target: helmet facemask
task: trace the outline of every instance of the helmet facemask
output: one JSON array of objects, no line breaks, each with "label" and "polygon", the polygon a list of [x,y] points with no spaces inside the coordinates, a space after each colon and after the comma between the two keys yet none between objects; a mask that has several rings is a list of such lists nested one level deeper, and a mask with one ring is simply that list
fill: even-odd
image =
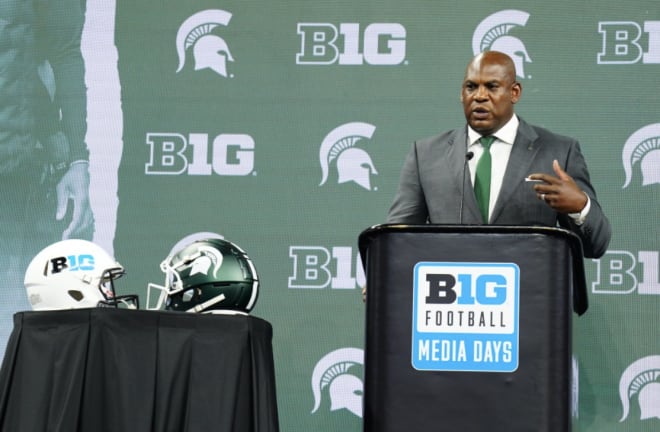
[{"label": "helmet facemask", "polygon": [[114,285],[114,280],[119,278],[125,274],[125,270],[121,267],[113,267],[104,270],[99,281],[98,288],[105,300],[100,300],[97,307],[112,307],[126,309],[139,309],[139,299],[137,295],[125,295],[117,296]]}]

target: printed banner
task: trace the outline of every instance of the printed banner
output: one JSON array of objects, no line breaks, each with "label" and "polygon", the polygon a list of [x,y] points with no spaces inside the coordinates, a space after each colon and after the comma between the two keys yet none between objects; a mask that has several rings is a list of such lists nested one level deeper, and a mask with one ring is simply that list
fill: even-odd
[{"label": "printed banner", "polygon": [[[30,309],[23,282],[28,261],[44,246],[65,237],[93,239],[127,269],[115,287],[120,294],[138,294],[145,300],[148,283],[164,284],[160,263],[185,239],[208,236],[227,238],[246,251],[259,274],[260,290],[253,314],[272,323],[281,429],[285,431],[361,430],[364,314],[360,291],[366,283],[356,239],[365,228],[383,222],[398,184],[401,166],[412,142],[465,124],[459,94],[466,63],[483,50],[501,50],[512,56],[523,92],[515,111],[528,122],[579,139],[599,201],[613,226],[613,240],[602,259],[585,261],[591,309],[574,321],[574,425],[579,431],[644,431],[660,427],[660,396],[658,386],[660,346],[655,327],[660,298],[658,221],[660,180],[660,114],[656,97],[660,67],[660,8],[656,0],[640,0],[628,6],[613,0],[601,2],[511,2],[506,5],[474,0],[449,5],[419,0],[370,2],[287,0],[282,2],[77,0],[60,1],[2,0],[0,7],[0,166],[2,196],[0,256],[5,287],[0,305],[0,351],[11,333],[13,311]],[[434,371],[512,372],[525,360],[518,355],[518,278],[515,263],[489,263],[484,266],[462,263],[420,263],[415,275],[436,285],[435,297],[416,290],[410,368]]]}]

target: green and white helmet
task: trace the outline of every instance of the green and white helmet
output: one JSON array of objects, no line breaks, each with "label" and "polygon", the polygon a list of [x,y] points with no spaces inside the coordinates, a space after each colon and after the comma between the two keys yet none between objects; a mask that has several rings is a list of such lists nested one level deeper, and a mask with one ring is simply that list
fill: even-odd
[{"label": "green and white helmet", "polygon": [[[165,286],[149,283],[148,288],[148,308],[199,313],[249,313],[255,305],[258,295],[259,282],[256,270],[250,258],[240,247],[229,241],[218,238],[209,238],[194,241],[173,252],[161,263],[160,268],[165,274]],[[154,291],[159,294],[153,303]]]}]

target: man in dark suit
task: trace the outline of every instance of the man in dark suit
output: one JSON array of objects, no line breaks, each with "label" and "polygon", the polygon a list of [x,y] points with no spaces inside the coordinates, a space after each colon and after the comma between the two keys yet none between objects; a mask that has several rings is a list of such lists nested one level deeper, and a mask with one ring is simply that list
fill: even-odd
[{"label": "man in dark suit", "polygon": [[[501,52],[489,51],[475,56],[467,66],[461,94],[467,125],[414,143],[402,169],[399,188],[387,218],[387,223],[420,224],[471,224],[559,226],[574,232],[581,238],[585,257],[598,258],[606,251],[611,235],[610,225],[597,200],[595,191],[590,182],[587,166],[577,141],[529,124],[514,114],[514,106],[522,95],[522,85],[516,81],[515,67],[511,58]],[[481,159],[486,153],[490,154],[490,182],[481,210],[473,186]],[[492,144],[481,144],[480,137],[494,137]]]},{"label": "man in dark suit", "polygon": [[95,226],[89,200],[88,148],[85,141],[87,108],[84,64],[81,51],[81,38],[85,16],[85,2],[80,0],[51,1],[37,0],[2,0],[0,4],[0,195],[0,279],[3,299],[0,303],[0,360],[13,325],[13,313],[30,309],[23,282],[28,263],[42,248],[58,240],[69,238],[91,238]]}]

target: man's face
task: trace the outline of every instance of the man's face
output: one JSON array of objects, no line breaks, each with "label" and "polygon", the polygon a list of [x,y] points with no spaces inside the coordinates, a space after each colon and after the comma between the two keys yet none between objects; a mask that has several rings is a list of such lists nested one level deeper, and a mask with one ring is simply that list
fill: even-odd
[{"label": "man's face", "polygon": [[467,122],[473,129],[483,135],[489,135],[494,133],[510,120],[514,112],[513,106],[519,99],[521,92],[521,85],[515,81],[515,72],[504,64],[492,61],[487,58],[482,58],[481,60],[475,61],[468,66],[462,88],[461,97]]}]

